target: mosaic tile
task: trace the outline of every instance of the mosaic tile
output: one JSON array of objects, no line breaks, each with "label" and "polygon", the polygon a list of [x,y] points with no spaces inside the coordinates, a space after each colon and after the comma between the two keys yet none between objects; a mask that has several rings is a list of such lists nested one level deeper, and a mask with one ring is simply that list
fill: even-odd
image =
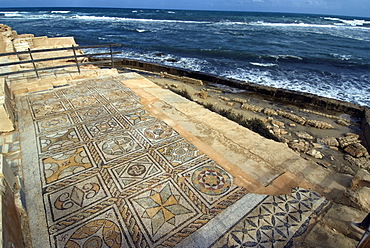
[{"label": "mosaic tile", "polygon": [[120,191],[123,191],[125,188],[137,185],[137,184],[141,183],[145,180],[153,177],[164,172],[163,168],[148,154],[137,157],[126,162],[118,165],[109,169],[109,172],[116,181]]},{"label": "mosaic tile", "polygon": [[158,144],[156,143],[161,143],[165,142],[174,137],[178,136],[178,133],[169,126],[163,122],[155,122],[147,126],[138,128],[136,129],[142,136],[146,140],[153,145]]},{"label": "mosaic tile", "polygon": [[99,104],[98,100],[92,95],[82,95],[84,96],[79,96],[75,98],[73,98],[69,100],[71,104],[75,109],[82,108],[92,105]]},{"label": "mosaic tile", "polygon": [[49,194],[45,195],[45,199],[48,204],[46,205],[50,206],[50,211],[47,212],[50,213],[50,223],[54,222],[83,208],[89,207],[93,205],[97,202],[103,200],[108,200],[109,192],[105,189],[103,179],[99,175],[95,175],[90,177],[72,184],[68,184],[64,187]]},{"label": "mosaic tile", "polygon": [[132,247],[129,243],[126,235],[124,234],[127,232],[119,221],[119,215],[114,207],[110,207],[100,212],[95,216],[93,218],[85,219],[78,225],[74,227],[57,234],[53,235],[53,243],[52,247],[110,247],[114,248],[127,247]]},{"label": "mosaic tile", "polygon": [[[116,79],[106,79],[85,81],[79,85],[45,94],[34,94],[23,100],[31,110],[30,118],[36,131],[37,148],[34,163],[25,165],[30,167],[36,165],[40,174],[35,178],[36,173],[25,174],[25,178],[41,182],[42,200],[47,221],[47,227],[36,227],[44,230],[50,238],[50,247],[173,247],[202,228],[226,209],[248,194],[247,190],[236,186],[232,176],[219,165],[182,137],[168,125],[150,115],[141,104],[138,96]],[[268,245],[287,242],[298,230],[321,202],[318,195],[299,189],[291,196],[268,197],[260,204],[261,200],[253,201],[246,215],[242,214],[231,224],[227,234],[208,242],[217,247],[231,247],[245,244]],[[3,149],[12,149],[6,145]],[[44,107],[51,105],[51,110]]]},{"label": "mosaic tile", "polygon": [[59,97],[57,93],[55,92],[47,92],[49,93],[37,94],[32,94],[28,96],[29,101],[32,106],[32,104],[45,103],[52,102],[60,100],[59,99]]},{"label": "mosaic tile", "polygon": [[104,162],[107,163],[111,161],[127,155],[133,153],[137,152],[143,149],[142,145],[132,136],[126,132],[114,137],[109,138],[94,142],[93,143],[99,152],[100,155]]},{"label": "mosaic tile", "polygon": [[157,151],[159,153],[174,167],[187,162],[199,156],[203,155],[203,153],[195,147],[195,146],[183,139],[176,141],[159,148]]},{"label": "mosaic tile", "polygon": [[61,113],[64,111],[66,111],[66,107],[64,106],[62,102],[58,101],[54,101],[56,102],[52,102],[44,104],[36,104],[31,106],[31,111],[35,119],[36,118],[47,117],[51,115],[55,115],[56,114]]},{"label": "mosaic tile", "polygon": [[43,158],[42,161],[43,179],[45,184],[49,184],[61,179],[75,174],[88,169],[94,167],[94,164],[89,156],[88,150],[84,147],[80,147],[55,154],[49,157]]},{"label": "mosaic tile", "polygon": [[81,140],[78,136],[77,131],[75,128],[70,128],[68,129],[60,130],[55,132],[49,133],[44,134],[39,136],[39,145],[41,152],[45,152],[55,150],[65,149],[72,146],[77,145],[75,144]]},{"label": "mosaic tile", "polygon": [[65,115],[54,116],[56,117],[51,117],[47,119],[35,121],[36,129],[39,133],[46,132],[56,129],[59,129],[64,127],[69,126],[73,124],[73,122],[70,116],[71,115],[67,115],[63,114]]},{"label": "mosaic tile", "polygon": [[321,205],[326,203],[326,200],[313,191],[300,188],[296,188],[292,190],[292,195],[270,196],[249,213],[228,232],[215,244],[211,247],[285,247],[301,226],[305,224],[309,218]]},{"label": "mosaic tile", "polygon": [[70,98],[72,98],[77,96],[86,95],[84,96],[89,95],[93,93],[86,87],[82,85],[78,85],[78,86],[73,87],[61,90],[64,94],[66,96]]},{"label": "mosaic tile", "polygon": [[96,120],[110,115],[110,113],[104,106],[98,105],[96,106],[89,106],[89,107],[84,109],[80,109],[77,113],[81,121],[94,120],[94,119]]},{"label": "mosaic tile", "polygon": [[110,102],[110,105],[112,105],[114,110],[121,112],[125,111],[131,111],[142,108],[144,106],[134,99],[122,99],[117,101],[114,101]]},{"label": "mosaic tile", "polygon": [[191,168],[183,172],[178,175],[184,177],[184,181],[189,188],[198,193],[200,199],[204,204],[210,208],[212,208],[212,205],[234,190],[236,187],[233,183],[232,176],[228,173],[222,168],[211,160],[209,160],[197,166]]},{"label": "mosaic tile", "polygon": [[130,112],[123,115],[128,121],[132,126],[136,126],[143,125],[147,124],[148,122],[152,122],[156,120],[153,116],[151,116],[148,112],[143,109],[136,109],[136,111]]},{"label": "mosaic tile", "polygon": [[154,186],[150,190],[146,190],[130,197],[128,200],[133,211],[137,213],[136,219],[140,224],[140,228],[144,231],[150,246],[154,245],[158,242],[173,234],[176,230],[180,229],[183,225],[188,223],[194,220],[200,216],[201,212],[186,196],[182,194],[180,189],[170,180]]},{"label": "mosaic tile", "polygon": [[95,138],[101,136],[109,135],[110,133],[117,132],[123,132],[127,129],[114,117],[110,116],[107,117],[94,122],[90,122],[83,125],[87,132],[90,136],[91,138]]}]

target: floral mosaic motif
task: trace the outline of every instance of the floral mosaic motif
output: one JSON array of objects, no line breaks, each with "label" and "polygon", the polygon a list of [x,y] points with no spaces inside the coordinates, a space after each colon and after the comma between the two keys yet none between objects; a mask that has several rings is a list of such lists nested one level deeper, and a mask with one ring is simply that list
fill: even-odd
[{"label": "floral mosaic motif", "polygon": [[210,195],[219,195],[223,194],[229,190],[231,186],[231,179],[227,172],[219,167],[211,166],[206,166],[198,168],[194,171],[191,180],[196,189],[205,194]]},{"label": "floral mosaic motif", "polygon": [[87,154],[84,147],[80,147],[75,149],[70,150],[45,158],[42,160],[44,171],[44,175],[46,183],[48,184],[60,179],[74,174],[87,169],[93,167]]},{"label": "floral mosaic motif", "polygon": [[171,165],[175,167],[182,164],[187,162],[203,154],[200,150],[198,150],[195,146],[183,139],[182,140],[170,144],[160,148],[157,151],[166,158],[166,159]]},{"label": "floral mosaic motif", "polygon": [[131,199],[132,204],[137,212],[141,222],[147,231],[149,236],[153,242],[155,242],[164,236],[168,235],[173,230],[184,222],[196,215],[198,211],[194,209],[194,207],[188,201],[170,181],[152,189],[146,191]]},{"label": "floral mosaic motif", "polygon": [[39,137],[40,143],[40,147],[42,152],[59,149],[66,148],[70,146],[72,146],[77,142],[79,141],[79,138],[74,128],[69,128],[71,129],[62,130],[55,132],[46,134]]},{"label": "floral mosaic motif", "polygon": [[312,191],[299,188],[294,188],[291,196],[287,195],[270,196],[253,210],[239,222],[214,245],[211,247],[284,247],[298,230],[307,220],[321,204],[324,204],[325,200],[316,193]]}]

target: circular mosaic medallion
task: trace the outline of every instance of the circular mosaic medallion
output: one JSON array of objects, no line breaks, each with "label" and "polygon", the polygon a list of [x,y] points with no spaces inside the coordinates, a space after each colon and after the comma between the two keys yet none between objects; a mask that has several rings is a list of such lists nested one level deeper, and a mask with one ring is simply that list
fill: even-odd
[{"label": "circular mosaic medallion", "polygon": [[131,176],[139,176],[145,173],[146,169],[147,168],[143,165],[137,164],[133,165],[131,165],[127,170],[127,174],[129,174]]},{"label": "circular mosaic medallion", "polygon": [[145,129],[144,133],[145,137],[146,137],[153,140],[159,140],[167,138],[171,136],[173,131],[169,126],[162,124],[155,124]]},{"label": "circular mosaic medallion", "polygon": [[224,193],[228,191],[231,185],[231,179],[229,175],[223,169],[216,167],[207,166],[196,169],[192,176],[192,182],[196,189],[203,193],[210,195],[219,195]]}]

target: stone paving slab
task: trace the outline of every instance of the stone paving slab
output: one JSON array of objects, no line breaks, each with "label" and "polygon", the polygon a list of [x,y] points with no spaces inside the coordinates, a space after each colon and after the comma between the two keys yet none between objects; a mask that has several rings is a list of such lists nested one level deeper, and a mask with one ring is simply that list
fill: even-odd
[{"label": "stone paving slab", "polygon": [[[279,198],[273,198],[262,195],[250,194],[247,189],[236,184],[231,170],[217,159],[208,156],[200,142],[190,136],[183,137],[173,120],[167,117],[160,119],[147,98],[143,98],[127,87],[142,79],[138,74],[130,73],[116,77],[84,80],[75,86],[17,97],[26,199],[33,247],[171,247],[176,246],[189,247],[218,246],[245,222],[259,211],[269,211],[270,215],[262,215],[270,225],[254,225],[255,240],[268,230],[284,226],[289,235],[276,231],[273,236],[286,245],[324,200],[316,194],[297,187],[294,198],[284,195]],[[272,240],[263,239],[267,246],[272,246]],[[277,216],[283,215],[281,222],[274,221]],[[204,233],[212,232],[211,236],[204,237]],[[267,205],[280,211],[272,211]]]}]

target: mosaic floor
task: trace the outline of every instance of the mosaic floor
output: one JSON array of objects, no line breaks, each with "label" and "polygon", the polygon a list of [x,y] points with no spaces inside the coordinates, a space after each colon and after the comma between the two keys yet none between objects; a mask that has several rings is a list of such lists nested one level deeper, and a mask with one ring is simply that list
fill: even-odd
[{"label": "mosaic floor", "polygon": [[[222,234],[208,239],[207,246],[220,247],[281,247],[288,245],[293,236],[299,234],[299,230],[324,200],[313,192],[295,188],[292,196],[270,197],[250,194],[244,189],[236,186],[231,175],[162,121],[151,116],[141,104],[139,96],[124,85],[124,76],[119,80],[114,78],[90,80],[77,86],[26,96],[19,100],[24,112],[29,113],[20,122],[22,134],[21,145],[33,151],[22,154],[31,158],[24,160],[27,204],[30,212],[31,225],[47,235],[42,241],[34,241],[34,245],[38,242],[44,242],[53,247],[172,247],[177,245],[187,247],[198,239],[197,232],[220,228]],[[248,208],[239,207],[230,219],[231,206],[242,203],[242,198],[254,203]],[[192,247],[202,247],[198,241]],[[44,208],[34,210],[38,205]]]}]

